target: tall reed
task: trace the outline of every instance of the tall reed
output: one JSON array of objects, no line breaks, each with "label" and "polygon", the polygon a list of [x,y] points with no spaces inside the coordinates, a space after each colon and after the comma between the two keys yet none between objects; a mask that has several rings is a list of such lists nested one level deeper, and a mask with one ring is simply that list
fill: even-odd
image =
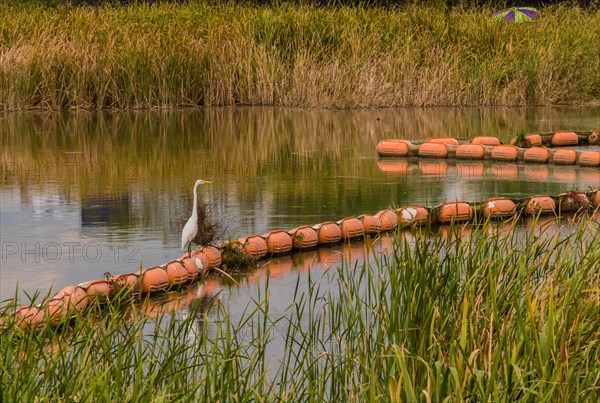
[{"label": "tall reed", "polygon": [[573,7],[559,6],[541,10],[540,18],[530,23],[506,24],[493,21],[491,9],[452,14],[438,8],[409,6],[397,9],[354,7],[318,7],[302,5],[269,6],[191,2],[187,4],[143,4],[115,7],[70,7],[0,6],[3,17],[0,23],[0,110],[59,109],[151,108],[220,105],[274,105],[308,107],[394,107],[412,105],[515,105],[558,104],[597,101],[600,94],[600,14]]}]

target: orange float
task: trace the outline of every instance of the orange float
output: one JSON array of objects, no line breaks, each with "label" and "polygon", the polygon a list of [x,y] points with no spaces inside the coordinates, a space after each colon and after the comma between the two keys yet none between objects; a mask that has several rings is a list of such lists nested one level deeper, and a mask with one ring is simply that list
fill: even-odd
[{"label": "orange float", "polygon": [[200,269],[204,267],[202,261],[197,257],[187,258],[182,260],[182,263],[185,268],[187,272],[188,280],[191,281],[195,281],[199,275]]},{"label": "orange float", "polygon": [[560,149],[555,152],[552,158],[552,162],[556,164],[565,165],[572,165],[576,163],[577,159],[577,154],[575,150],[569,149]]},{"label": "orange float", "polygon": [[78,285],[86,291],[86,295],[89,299],[96,300],[100,303],[107,303],[110,297],[111,293],[110,283],[107,280],[102,279],[85,282]]},{"label": "orange float", "polygon": [[548,148],[535,146],[524,151],[524,160],[527,162],[544,163],[548,162],[549,156],[549,152]]},{"label": "orange float", "polygon": [[192,254],[192,256],[196,256],[200,258],[203,266],[206,269],[219,267],[221,265],[222,259],[221,253],[219,249],[213,246],[207,245],[199,248],[195,250]]},{"label": "orange float", "polygon": [[20,327],[36,327],[45,323],[45,319],[44,310],[43,310],[36,306],[22,306],[16,310],[15,315],[16,321],[16,325]]},{"label": "orange float", "polygon": [[364,228],[362,222],[358,218],[354,217],[348,217],[336,222],[340,227],[343,240],[344,239],[352,239],[362,237],[364,234]]},{"label": "orange float", "polygon": [[70,285],[65,287],[58,291],[54,298],[61,298],[63,301],[67,310],[71,310],[76,312],[80,312],[86,308],[88,303],[88,299],[86,295],[86,291],[81,287],[77,285]]},{"label": "orange float", "polygon": [[317,246],[318,240],[317,232],[309,226],[301,226],[288,231],[288,233],[292,238],[292,244],[294,248],[303,250],[312,248]]},{"label": "orange float", "polygon": [[428,143],[440,144],[449,145],[459,145],[458,141],[454,138],[450,137],[431,137],[425,142]]},{"label": "orange float", "polygon": [[531,133],[533,134],[527,134],[524,138],[528,145],[528,147],[539,146],[541,146],[543,142],[542,138],[539,134],[535,133]]},{"label": "orange float", "polygon": [[492,148],[492,159],[499,161],[516,161],[518,157],[518,149],[516,146],[506,145],[503,145]]},{"label": "orange float", "polygon": [[564,212],[572,212],[589,209],[590,203],[585,193],[581,192],[572,191],[558,195],[558,207],[559,211]]},{"label": "orange float", "polygon": [[276,230],[271,232],[263,234],[262,237],[266,240],[267,246],[267,252],[271,254],[277,254],[289,252],[293,248],[293,243],[291,237],[285,231],[281,230]]},{"label": "orange float", "polygon": [[395,212],[397,213],[400,224],[404,226],[411,225],[422,225],[427,223],[428,217],[428,208],[421,206],[409,206],[396,209]]},{"label": "orange float", "polygon": [[516,214],[516,205],[511,199],[503,197],[499,197],[497,198],[489,198],[485,203],[483,209],[483,213],[484,217],[488,218],[503,218],[510,217]]},{"label": "orange float", "polygon": [[579,141],[579,137],[575,132],[569,131],[558,131],[552,136],[551,141],[551,146],[569,146],[578,145]]},{"label": "orange float", "polygon": [[592,204],[596,207],[600,207],[600,189],[598,189],[593,192],[592,200]]},{"label": "orange float", "polygon": [[418,151],[420,157],[426,157],[443,158],[447,157],[448,151],[445,144],[433,142],[427,142],[420,145]]},{"label": "orange float", "polygon": [[325,222],[323,223],[317,224],[312,227],[316,231],[318,236],[318,244],[330,244],[339,242],[341,240],[342,234],[341,230],[338,224],[331,222]]},{"label": "orange float", "polygon": [[525,206],[524,212],[528,215],[547,214],[554,213],[556,206],[554,201],[551,197],[547,196],[534,196],[529,198]]},{"label": "orange float", "polygon": [[581,166],[585,166],[594,167],[600,166],[600,151],[590,150],[586,150],[581,153],[579,157],[578,162]]},{"label": "orange float", "polygon": [[241,245],[245,252],[250,255],[255,256],[260,258],[265,256],[267,253],[267,244],[264,238],[258,235],[254,234],[252,235],[238,239],[238,241]]},{"label": "orange float", "polygon": [[188,281],[188,274],[187,270],[183,265],[183,264],[178,261],[173,261],[168,263],[164,269],[167,275],[168,279],[169,286],[179,286],[183,284]]},{"label": "orange float", "polygon": [[501,144],[500,140],[496,137],[492,136],[476,136],[471,139],[471,144],[483,145],[488,146],[497,146],[501,145]]},{"label": "orange float", "polygon": [[409,153],[409,147],[405,140],[397,139],[387,139],[379,142],[376,148],[378,155],[385,157],[406,157]]},{"label": "orange float", "polygon": [[356,217],[362,222],[364,234],[379,234],[381,231],[381,222],[379,218],[374,215],[364,214]]},{"label": "orange float", "polygon": [[447,202],[442,204],[439,208],[438,221],[441,223],[457,222],[466,221],[472,217],[473,211],[471,207],[468,203],[464,202]]},{"label": "orange float", "polygon": [[457,147],[456,152],[456,158],[463,159],[483,159],[485,152],[484,146],[479,143],[473,144],[463,144]]},{"label": "orange float", "polygon": [[64,321],[67,317],[67,309],[62,298],[50,298],[45,301],[41,304],[40,308],[44,313],[45,318],[48,318],[50,325],[56,325]]},{"label": "orange float", "polygon": [[148,268],[142,271],[142,291],[145,293],[152,293],[161,291],[165,291],[169,285],[169,280],[166,272],[160,267],[159,266]]},{"label": "orange float", "polygon": [[385,232],[386,231],[390,231],[396,228],[398,224],[398,218],[396,214],[390,209],[385,209],[387,210],[382,210],[375,214],[376,217],[378,217],[381,223],[381,230]]}]

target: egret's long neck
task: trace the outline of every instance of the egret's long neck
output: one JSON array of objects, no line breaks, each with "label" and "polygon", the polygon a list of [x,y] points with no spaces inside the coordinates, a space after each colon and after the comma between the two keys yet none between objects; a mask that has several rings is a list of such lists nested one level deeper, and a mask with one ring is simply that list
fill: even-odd
[{"label": "egret's long neck", "polygon": [[194,193],[193,202],[193,208],[191,217],[196,218],[197,218],[197,190],[198,184],[195,184],[193,192]]}]

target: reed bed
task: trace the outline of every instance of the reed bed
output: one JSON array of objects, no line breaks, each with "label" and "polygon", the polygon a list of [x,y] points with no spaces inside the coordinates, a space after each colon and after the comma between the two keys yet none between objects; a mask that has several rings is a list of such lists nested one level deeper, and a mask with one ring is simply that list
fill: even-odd
[{"label": "reed bed", "polygon": [[475,10],[454,14],[440,8],[410,6],[399,8],[287,5],[270,6],[190,2],[186,4],[139,4],[116,7],[53,7],[0,5],[0,110],[51,109],[163,108],[218,105],[271,105],[303,107],[349,108],[448,105],[529,105],[597,102],[600,95],[600,13],[573,7],[559,6],[542,9],[540,18],[530,23],[506,24],[494,22],[491,9]]},{"label": "reed bed", "polygon": [[129,300],[80,317],[70,324],[27,331],[11,325],[10,305],[4,307],[0,332],[0,390],[2,401],[154,400],[257,401],[540,401],[597,401],[600,375],[600,293],[600,233],[597,222],[584,218],[550,234],[535,228],[528,232],[488,223],[461,237],[448,230],[443,237],[417,232],[410,237],[397,234],[392,254],[372,256],[371,263],[361,266],[348,264],[302,283],[299,278],[288,307],[283,314],[273,314],[268,277],[257,284],[258,295],[240,316],[231,316],[225,299],[202,300],[183,310],[150,316],[139,309],[138,303]]}]

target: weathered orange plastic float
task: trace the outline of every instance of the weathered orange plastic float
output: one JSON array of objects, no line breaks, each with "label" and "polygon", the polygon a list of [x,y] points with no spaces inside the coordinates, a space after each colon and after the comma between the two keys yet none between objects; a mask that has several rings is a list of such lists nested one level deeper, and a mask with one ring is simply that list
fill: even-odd
[{"label": "weathered orange plastic float", "polygon": [[377,153],[382,156],[387,157],[385,156],[403,157],[409,155],[409,147],[405,140],[397,139],[387,139],[379,142],[377,146]]},{"label": "weathered orange plastic float", "polygon": [[524,159],[526,162],[543,163],[547,163],[549,159],[549,149],[544,147],[536,146],[526,149],[524,152]]},{"label": "weathered orange plastic float", "polygon": [[556,146],[571,146],[579,144],[579,137],[575,132],[571,131],[558,131],[551,137],[551,145]]},{"label": "weathered orange plastic float", "polygon": [[317,231],[318,239],[318,244],[333,244],[339,242],[342,238],[342,234],[341,229],[337,223],[331,222],[318,223],[312,227]]},{"label": "weathered orange plastic float", "polygon": [[358,218],[354,217],[347,217],[337,222],[340,227],[342,238],[346,240],[358,238],[363,237],[364,233],[364,227],[362,222]]},{"label": "weathered orange plastic float", "polygon": [[524,211],[526,215],[546,214],[550,214],[555,213],[556,205],[554,199],[548,196],[532,196],[527,200]]},{"label": "weathered orange plastic float", "polygon": [[442,223],[461,222],[468,221],[472,218],[473,214],[473,210],[469,204],[465,202],[446,202],[439,206],[438,219],[439,222]]},{"label": "weathered orange plastic float", "polygon": [[456,158],[463,159],[479,159],[479,160],[484,158],[485,152],[484,146],[480,143],[473,144],[463,144],[458,146],[456,150]]},{"label": "weathered orange plastic float", "polygon": [[514,216],[516,213],[516,205],[510,198],[502,197],[496,198],[489,198],[485,203],[483,209],[483,213],[484,217],[488,218],[505,218]]},{"label": "weathered orange plastic float", "polygon": [[382,230],[381,220],[375,215],[363,214],[356,217],[362,222],[364,234],[369,235],[379,234]]},{"label": "weathered orange plastic float", "polygon": [[492,136],[476,136],[471,139],[471,144],[475,144],[487,146],[498,146],[502,144],[500,140],[496,137]]},{"label": "weathered orange plastic float", "polygon": [[583,151],[579,156],[578,162],[581,166],[592,167],[596,167],[600,166],[600,151],[590,150],[586,150],[588,151]]},{"label": "weathered orange plastic float", "polygon": [[516,161],[518,158],[519,152],[517,147],[512,145],[501,145],[493,148],[491,154],[493,159],[497,161]]},{"label": "weathered orange plastic float", "polygon": [[307,225],[303,226],[297,227],[287,232],[292,238],[292,244],[294,248],[301,250],[310,249],[316,247],[318,242],[318,236],[316,231],[311,227]]},{"label": "weathered orange plastic float", "polygon": [[428,142],[420,145],[418,151],[420,157],[441,158],[445,158],[448,154],[448,150],[445,143],[433,142]]},{"label": "weathered orange plastic float", "polygon": [[292,239],[288,233],[284,231],[279,229],[274,231],[269,232],[262,235],[266,241],[267,245],[267,253],[272,254],[282,254],[291,251],[293,244]]},{"label": "weathered orange plastic float", "polygon": [[577,160],[577,154],[575,150],[571,149],[561,149],[556,151],[555,151],[552,157],[552,161],[556,164],[563,165],[574,165]]},{"label": "weathered orange plastic float", "polygon": [[243,249],[247,254],[261,258],[267,255],[267,244],[264,238],[258,235],[254,234],[249,236],[238,239],[238,243],[242,246]]}]

